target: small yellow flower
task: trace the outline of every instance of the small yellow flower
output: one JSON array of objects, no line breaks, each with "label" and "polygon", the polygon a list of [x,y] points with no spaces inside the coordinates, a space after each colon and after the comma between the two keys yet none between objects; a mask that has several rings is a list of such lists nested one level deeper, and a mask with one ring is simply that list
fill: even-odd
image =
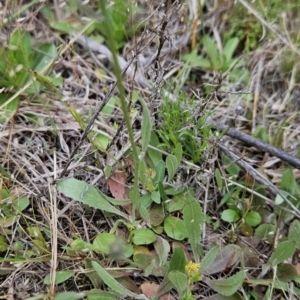
[{"label": "small yellow flower", "polygon": [[189,275],[196,275],[194,274],[200,273],[200,263],[195,263],[191,261],[189,261],[186,265],[185,267],[186,271],[188,274]]},{"label": "small yellow flower", "polygon": [[197,263],[190,261],[186,264],[185,269],[188,275],[190,281],[193,282],[199,281],[201,280],[200,271],[200,263]]}]

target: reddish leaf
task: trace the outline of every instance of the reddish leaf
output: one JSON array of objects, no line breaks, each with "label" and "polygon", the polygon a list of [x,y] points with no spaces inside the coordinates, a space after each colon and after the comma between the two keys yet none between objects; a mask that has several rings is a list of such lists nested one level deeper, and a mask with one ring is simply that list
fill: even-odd
[{"label": "reddish leaf", "polygon": [[211,275],[216,273],[225,271],[229,269],[240,260],[241,250],[240,246],[230,244],[221,249],[215,260],[205,272],[206,274]]},{"label": "reddish leaf", "polygon": [[126,177],[123,171],[117,171],[109,178],[108,183],[109,189],[114,198],[119,199],[124,199],[128,197],[128,189],[126,186]]},{"label": "reddish leaf", "polygon": [[145,296],[149,298],[153,296],[154,296],[157,291],[159,287],[159,285],[155,283],[147,281],[142,284],[141,284],[140,288],[142,292]]}]

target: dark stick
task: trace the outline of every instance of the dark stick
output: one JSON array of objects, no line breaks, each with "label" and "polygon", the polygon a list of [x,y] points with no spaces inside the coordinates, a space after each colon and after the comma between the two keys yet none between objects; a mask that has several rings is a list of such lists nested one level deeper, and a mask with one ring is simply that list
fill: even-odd
[{"label": "dark stick", "polygon": [[215,128],[220,131],[225,131],[225,135],[227,135],[233,138],[255,147],[258,149],[268,153],[279,158],[294,167],[300,169],[300,159],[296,157],[291,155],[280,149],[270,145],[262,141],[244,133],[237,130],[233,128],[231,128],[223,124],[215,123],[216,122],[211,122],[214,128]]}]

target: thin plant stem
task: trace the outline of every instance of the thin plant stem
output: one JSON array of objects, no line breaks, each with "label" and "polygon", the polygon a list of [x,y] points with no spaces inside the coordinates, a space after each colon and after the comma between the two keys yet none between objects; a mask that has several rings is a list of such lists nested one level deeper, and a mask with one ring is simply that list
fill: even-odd
[{"label": "thin plant stem", "polygon": [[132,131],[131,124],[129,114],[127,108],[125,97],[125,92],[122,79],[122,71],[120,67],[118,62],[116,46],[114,34],[111,17],[109,13],[106,8],[107,6],[107,1],[99,0],[98,2],[99,4],[105,20],[104,19],[103,25],[106,26],[107,34],[107,38],[108,44],[112,54],[113,59],[114,73],[116,77],[117,81],[117,85],[121,102],[121,108],[123,112],[124,116],[125,123],[128,131],[129,138],[132,148],[135,167],[135,171],[133,191],[132,198],[132,217],[133,222],[135,219],[135,213],[138,208],[139,204],[139,194],[138,190],[139,176],[138,177],[139,171],[139,166],[140,164],[138,154],[138,150],[134,140],[133,129]]}]

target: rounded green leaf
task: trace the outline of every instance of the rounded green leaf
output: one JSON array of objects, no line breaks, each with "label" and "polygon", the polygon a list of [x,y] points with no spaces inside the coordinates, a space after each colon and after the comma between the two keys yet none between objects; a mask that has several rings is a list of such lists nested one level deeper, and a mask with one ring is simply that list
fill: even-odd
[{"label": "rounded green leaf", "polygon": [[94,251],[96,251],[116,258],[121,257],[130,257],[133,253],[133,249],[132,245],[128,244],[125,243],[120,237],[115,235],[116,234],[108,233],[100,233],[95,239],[93,243],[94,249]]},{"label": "rounded green leaf", "polygon": [[3,252],[7,250],[8,248],[8,246],[6,238],[4,236],[0,236],[0,252]]},{"label": "rounded green leaf", "polygon": [[113,243],[115,243],[117,239],[116,235],[115,235],[111,233],[99,233],[95,239],[94,238],[93,244],[95,248],[93,249],[96,251],[107,255],[110,253],[110,249]]},{"label": "rounded green leaf", "polygon": [[254,227],[260,224],[261,220],[261,215],[260,217],[259,213],[252,211],[250,211],[250,213],[249,211],[245,217],[245,223],[249,225],[250,226]]},{"label": "rounded green leaf", "polygon": [[164,224],[164,229],[166,233],[169,237],[180,241],[186,238],[187,238],[187,232],[184,223],[181,219],[172,216],[169,216],[165,219]]},{"label": "rounded green leaf", "polygon": [[26,197],[21,197],[23,198],[19,198],[16,202],[15,206],[20,212],[27,208],[29,204],[29,199]]},{"label": "rounded green leaf", "polygon": [[[75,272],[73,271],[60,271],[56,272],[55,284],[59,284],[64,282],[73,276]],[[44,280],[44,284],[50,285],[50,274],[46,276]]]},{"label": "rounded green leaf", "polygon": [[140,229],[136,229],[131,232],[132,236],[132,242],[136,245],[145,245],[150,244],[156,241],[156,235],[151,230],[143,228],[138,228]]},{"label": "rounded green leaf", "polygon": [[215,280],[206,279],[205,282],[207,284],[214,290],[220,294],[224,296],[229,296],[234,294],[242,285],[245,278],[245,271],[241,271],[228,278]]},{"label": "rounded green leaf", "polygon": [[240,218],[239,212],[235,210],[231,209],[227,209],[222,212],[221,219],[227,222],[232,223],[233,223],[239,220]]},{"label": "rounded green leaf", "polygon": [[276,230],[275,226],[272,224],[261,224],[260,226],[256,228],[255,233],[255,237],[260,240],[264,240],[270,242],[270,243],[273,241],[275,232]]}]

